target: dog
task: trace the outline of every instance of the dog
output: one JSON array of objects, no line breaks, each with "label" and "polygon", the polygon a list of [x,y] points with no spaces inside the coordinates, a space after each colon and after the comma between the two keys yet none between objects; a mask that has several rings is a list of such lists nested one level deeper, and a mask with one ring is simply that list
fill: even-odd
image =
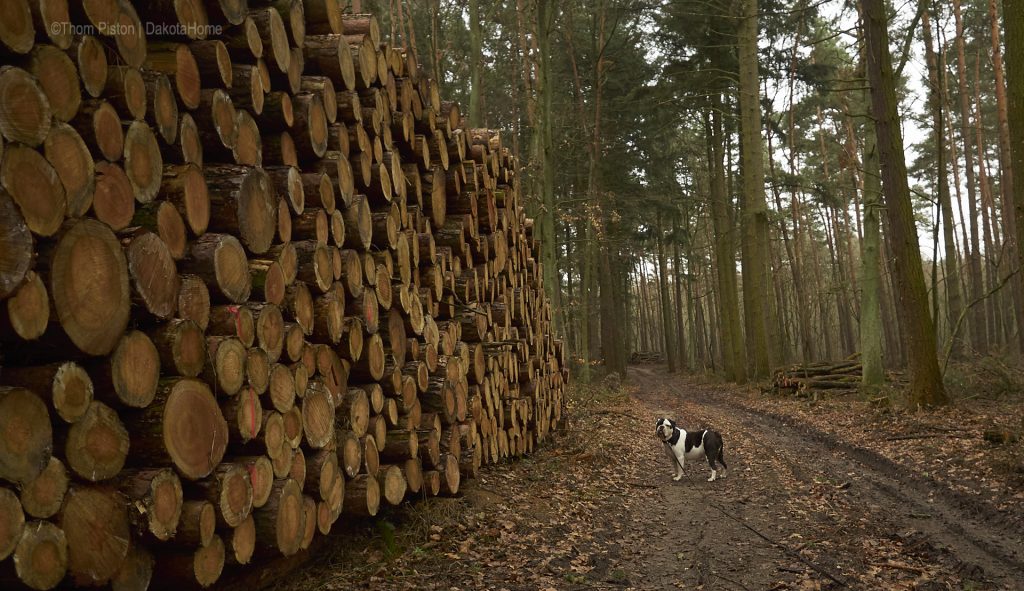
[{"label": "dog", "polygon": [[[675,474],[672,480],[679,481],[682,477],[686,460],[696,461],[702,457],[706,458],[711,469],[711,475],[707,480],[712,483],[719,477],[725,478],[727,467],[724,457],[724,444],[721,435],[713,430],[703,430],[690,432],[678,427],[674,421],[668,418],[659,418],[656,425],[656,435],[663,443],[666,454],[674,466]],[[721,474],[719,475],[716,466],[716,462],[721,464]]]}]

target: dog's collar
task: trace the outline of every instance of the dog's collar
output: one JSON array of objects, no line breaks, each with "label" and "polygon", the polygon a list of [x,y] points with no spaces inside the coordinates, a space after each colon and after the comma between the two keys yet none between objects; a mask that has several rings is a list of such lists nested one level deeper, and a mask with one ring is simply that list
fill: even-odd
[{"label": "dog's collar", "polygon": [[666,444],[671,445],[675,445],[679,440],[680,436],[682,432],[678,427],[675,427],[672,437],[666,440],[664,440]]}]

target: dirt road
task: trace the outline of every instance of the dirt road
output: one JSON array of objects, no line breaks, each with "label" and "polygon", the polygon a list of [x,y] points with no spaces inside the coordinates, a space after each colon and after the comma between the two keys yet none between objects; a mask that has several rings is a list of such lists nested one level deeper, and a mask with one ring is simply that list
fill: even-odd
[{"label": "dirt road", "polygon": [[[887,458],[783,418],[749,408],[722,388],[686,382],[651,368],[633,368],[626,389],[629,395],[586,406],[577,413],[564,440],[524,461],[498,467],[472,483],[461,498],[418,504],[411,513],[394,514],[398,535],[385,547],[378,543],[381,524],[356,524],[344,537],[366,533],[360,552],[330,551],[294,583],[302,588],[571,590],[578,589],[1024,589],[1024,543],[1011,521],[970,497],[935,482],[929,475],[905,472]],[[729,472],[726,479],[709,483],[707,463],[688,463],[683,481],[671,481],[672,469],[653,433],[658,416],[673,416],[686,428],[712,427],[724,434]]]}]

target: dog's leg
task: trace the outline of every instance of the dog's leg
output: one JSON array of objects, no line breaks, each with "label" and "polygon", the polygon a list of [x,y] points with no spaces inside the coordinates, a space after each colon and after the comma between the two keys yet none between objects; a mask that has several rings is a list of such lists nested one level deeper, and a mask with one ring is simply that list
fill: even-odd
[{"label": "dog's leg", "polygon": [[679,456],[675,456],[676,462],[676,473],[672,480],[677,481],[682,479],[683,475],[683,471],[685,463],[685,458],[680,458]]},{"label": "dog's leg", "polygon": [[725,479],[728,468],[724,460],[724,444],[719,450],[717,461],[723,466],[721,477]]},{"label": "dog's leg", "polygon": [[716,481],[717,475],[715,460],[715,455],[710,448],[706,456],[709,466],[711,470],[711,475],[708,479],[709,483],[710,482]]}]

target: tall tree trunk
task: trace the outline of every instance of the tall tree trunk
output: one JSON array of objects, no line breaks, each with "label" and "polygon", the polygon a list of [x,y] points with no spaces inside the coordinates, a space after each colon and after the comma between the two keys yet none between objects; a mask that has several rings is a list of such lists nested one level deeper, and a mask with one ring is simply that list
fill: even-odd
[{"label": "tall tree trunk", "polygon": [[482,106],[482,56],[483,40],[480,17],[479,0],[468,0],[469,25],[470,37],[470,83],[469,114],[468,121],[471,128],[483,127]]},{"label": "tall tree trunk", "polygon": [[899,293],[898,306],[904,325],[904,334],[909,362],[909,402],[916,406],[933,406],[947,403],[937,359],[934,330],[928,314],[927,294],[907,178],[903,141],[899,125],[895,81],[889,49],[889,38],[884,0],[861,0],[868,72],[871,87],[872,105],[880,159],[884,201],[889,222],[887,238],[891,246],[895,275]]},{"label": "tall tree trunk", "polygon": [[[1006,274],[1019,271],[1018,259],[1012,253],[1018,249],[1019,240],[1013,203],[1015,193],[1009,125],[1008,104],[1004,75],[999,22],[996,0],[989,0],[989,10],[992,38],[992,56],[997,104],[1000,157],[1000,185],[1004,232],[1004,241],[1008,248],[1010,254],[1007,258]],[[1011,291],[1013,299],[1012,316],[1015,321],[1019,348],[1019,353],[1024,354],[1024,277],[1018,272],[1010,281]]]},{"label": "tall tree trunk", "polygon": [[[1004,257],[999,257],[1000,245],[999,231],[994,219],[995,207],[990,184],[983,131],[981,124],[975,124],[976,147],[978,160],[978,180],[981,192],[981,208],[984,242],[985,240],[985,277],[987,286],[990,292],[996,288],[1000,271],[1000,263]],[[989,330],[989,344],[1000,346],[1004,341],[1003,322],[1003,307],[1000,303],[1004,294],[994,294],[987,298],[986,307]],[[980,48],[975,62],[974,81],[974,115],[976,123],[982,121],[980,86]]]},{"label": "tall tree trunk", "polygon": [[551,37],[557,12],[558,0],[536,0],[537,18],[538,63],[536,84],[539,110],[539,125],[537,131],[536,160],[540,168],[540,194],[542,206],[537,219],[539,225],[541,242],[547,245],[541,254],[545,284],[555,314],[554,320],[557,331],[562,325],[560,310],[562,309],[561,294],[554,290],[557,267],[555,232],[555,214],[557,207],[554,191],[553,106],[554,89],[552,83],[551,58]]},{"label": "tall tree trunk", "polygon": [[433,71],[433,77],[436,84],[440,87],[443,80],[442,76],[439,23],[440,0],[428,0],[431,22],[431,34],[430,38],[431,50],[431,63]]},{"label": "tall tree trunk", "polygon": [[933,136],[937,161],[937,179],[938,199],[942,217],[942,223],[944,254],[943,266],[945,279],[946,313],[947,324],[950,328],[951,347],[950,351],[953,358],[961,357],[963,350],[963,339],[959,332],[954,334],[955,325],[963,307],[961,298],[958,259],[954,236],[954,219],[948,180],[948,173],[946,160],[945,127],[944,67],[940,67],[938,55],[936,54],[931,25],[932,18],[938,18],[938,12],[933,16],[927,9],[922,16],[922,30],[924,39],[929,77],[929,98],[933,121]]},{"label": "tall tree trunk", "polygon": [[[862,368],[862,386],[870,390],[881,386],[884,381],[883,346],[884,330],[882,323],[881,295],[882,291],[880,248],[880,226],[881,192],[880,165],[873,126],[869,125],[865,129],[863,190],[864,198],[864,235],[861,259],[862,278],[860,335]],[[869,104],[866,90],[864,103]]]},{"label": "tall tree trunk", "polygon": [[772,293],[769,261],[768,214],[765,196],[757,47],[758,37],[758,0],[741,0],[740,7],[737,48],[739,65],[738,95],[740,118],[743,199],[741,224],[742,230],[742,263],[744,312],[751,346],[753,375],[758,378],[767,377],[778,353],[778,340],[772,319],[769,299]]},{"label": "tall tree trunk", "polygon": [[592,351],[593,332],[592,328],[593,316],[591,305],[593,278],[592,262],[594,246],[592,243],[593,235],[590,218],[585,216],[582,221],[583,227],[583,233],[581,271],[581,284],[580,298],[581,320],[580,325],[582,348],[580,352],[583,365],[580,376],[582,383],[589,383],[591,377],[590,364],[593,358]]},{"label": "tall tree trunk", "polygon": [[[689,372],[689,359],[684,319],[686,315],[686,308],[682,294],[682,287],[684,276],[680,251],[680,232],[678,224],[679,212],[674,210],[672,220],[673,277],[675,297],[675,312],[677,320],[676,350],[677,354],[678,369],[683,372]],[[692,319],[690,324],[692,328]]]},{"label": "tall tree trunk", "polygon": [[705,115],[705,129],[707,144],[710,178],[710,195],[715,241],[714,255],[717,278],[717,308],[720,326],[720,339],[724,373],[727,379],[739,383],[746,382],[747,376],[744,354],[744,339],[740,324],[740,314],[735,266],[735,248],[734,243],[735,225],[730,214],[730,206],[727,192],[722,150],[724,142],[721,119],[721,96],[716,92],[712,92],[711,115]]},{"label": "tall tree trunk", "polygon": [[[1004,0],[1004,19],[1006,34],[1008,110],[1016,115],[1009,122],[1009,129],[1011,149],[1011,166],[1014,179],[1024,179],[1024,101],[1024,0]],[[1019,181],[1014,184],[1013,193],[1015,221],[1018,232],[1024,225],[1024,182]],[[1016,240],[1018,261],[1017,268],[1024,269],[1024,239],[1018,235]],[[1018,330],[1020,334],[1022,352],[1024,352],[1024,327],[1021,322],[1021,315],[1018,309]],[[1024,281],[1018,276],[1019,283]]]},{"label": "tall tree trunk", "polygon": [[664,241],[663,214],[660,208],[657,214],[656,237],[659,279],[659,293],[660,297],[662,325],[664,329],[664,338],[663,345],[669,371],[674,373],[677,369],[676,344],[676,330],[674,321],[669,289],[667,283],[668,279],[667,258]]},{"label": "tall tree trunk", "polygon": [[[960,129],[964,155],[970,235],[970,247],[968,263],[970,300],[975,301],[981,298],[984,290],[983,283],[978,217],[976,176],[974,164],[973,124],[967,83],[968,77],[965,50],[965,41],[961,10],[961,0],[953,0],[953,5],[956,29],[957,72],[960,115]],[[986,323],[985,306],[976,304],[970,311],[970,328],[973,347],[980,355],[988,352],[988,332]]]}]

